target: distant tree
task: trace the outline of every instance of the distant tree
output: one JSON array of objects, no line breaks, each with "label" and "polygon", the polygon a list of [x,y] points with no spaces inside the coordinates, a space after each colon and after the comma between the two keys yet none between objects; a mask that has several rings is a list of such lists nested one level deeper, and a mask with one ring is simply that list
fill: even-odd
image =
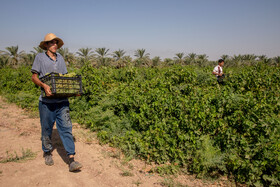
[{"label": "distant tree", "polygon": [[32,48],[36,51],[31,51],[31,53],[36,54],[44,52],[44,50],[39,47],[34,47]]},{"label": "distant tree", "polygon": [[125,66],[132,66],[133,64],[133,60],[131,56],[124,56],[123,59]]},{"label": "distant tree", "polygon": [[87,59],[91,59],[94,55],[94,53],[91,48],[81,48],[77,50],[79,51],[75,53],[77,54],[77,55],[83,58]]},{"label": "distant tree", "polygon": [[202,55],[197,55],[198,60],[197,61],[198,65],[203,66],[205,66],[208,60],[208,56],[205,54],[200,54]]},{"label": "distant tree", "polygon": [[234,55],[232,58],[233,61],[242,61],[242,56],[240,55]]},{"label": "distant tree", "polygon": [[232,58],[232,60],[233,64],[231,65],[240,66],[242,64],[243,60],[241,55],[240,54],[238,55],[234,55]]},{"label": "distant tree", "polygon": [[152,61],[152,67],[156,67],[160,65],[161,64],[161,60],[159,56],[157,56],[153,58]]},{"label": "distant tree", "polygon": [[108,55],[108,53],[109,49],[107,49],[104,47],[102,48],[98,48],[94,51],[98,54],[99,57],[103,58]]},{"label": "distant tree", "polygon": [[253,54],[244,54],[246,55],[242,55],[242,60],[248,61],[252,61],[256,60],[257,56]]},{"label": "distant tree", "polygon": [[24,63],[23,64],[27,66],[31,66],[33,63],[35,59],[36,55],[37,54],[31,53],[27,53],[29,54],[24,54],[22,57]]},{"label": "distant tree", "polygon": [[179,64],[183,65],[184,61],[184,53],[176,53],[174,59],[175,64]]},{"label": "distant tree", "polygon": [[145,58],[149,57],[150,54],[149,53],[145,53],[146,50],[144,49],[137,49],[135,52],[135,56],[139,58]]},{"label": "distant tree", "polygon": [[124,67],[126,64],[124,60],[123,61],[124,54],[125,56],[125,51],[120,49],[116,51],[114,51],[112,55],[115,61],[115,64],[114,64],[117,68]]},{"label": "distant tree", "polygon": [[135,52],[135,56],[137,57],[136,61],[136,65],[139,66],[149,66],[149,55],[150,55],[149,53],[145,53],[146,50],[144,49],[137,49]]},{"label": "distant tree", "polygon": [[188,56],[190,59],[195,60],[197,56],[197,54],[195,53],[189,53]]},{"label": "distant tree", "polygon": [[68,54],[69,56],[69,49],[67,48],[61,48],[56,51],[65,59],[67,56]]},{"label": "distant tree", "polygon": [[109,49],[107,49],[104,47],[102,48],[98,48],[94,51],[97,53],[98,57],[98,59],[99,65],[104,66],[106,66],[110,64],[110,59],[105,57],[109,54],[108,53]]},{"label": "distant tree", "polygon": [[61,54],[65,61],[66,65],[70,64],[74,64],[75,62],[75,57],[73,53],[70,53],[68,48],[61,48],[56,51],[60,54]]},{"label": "distant tree", "polygon": [[185,64],[195,64],[196,63],[196,59],[197,55],[196,53],[189,53],[186,58],[186,62],[188,62]]},{"label": "distant tree", "polygon": [[0,55],[0,68],[4,67],[4,66],[8,65],[9,61],[9,56],[5,55]]},{"label": "distant tree", "polygon": [[269,58],[265,55],[260,55],[256,58],[258,58],[258,61],[263,62],[263,63],[268,65],[271,64],[272,60],[273,59]]},{"label": "distant tree", "polygon": [[247,65],[251,65],[255,63],[257,56],[253,54],[244,54],[246,55],[242,55],[242,60],[243,62],[242,63]]},{"label": "distant tree", "polygon": [[263,61],[267,59],[267,56],[265,55],[259,55],[258,58],[259,61]]},{"label": "distant tree", "polygon": [[174,64],[174,61],[170,58],[165,58],[164,60],[164,64],[165,66],[169,66]]},{"label": "distant tree", "polygon": [[12,47],[8,47],[4,48],[8,51],[2,51],[3,54],[8,56],[9,57],[8,61],[8,65],[9,64],[12,66],[17,66],[19,63],[23,55],[25,54],[24,51],[20,51],[19,53],[18,48],[19,50],[18,46],[10,46]]},{"label": "distant tree", "polygon": [[88,63],[90,63],[94,56],[94,53],[91,48],[81,48],[77,50],[79,51],[75,53],[81,58],[79,60],[78,58],[78,62],[77,64],[80,68],[81,67],[85,64]]},{"label": "distant tree", "polygon": [[230,58],[230,56],[225,54],[221,56],[221,60],[222,58],[225,62],[229,60]]},{"label": "distant tree", "polygon": [[272,64],[276,66],[280,66],[280,56],[277,56],[273,58],[273,63]]},{"label": "distant tree", "polygon": [[125,54],[125,51],[120,49],[116,51],[114,51],[112,55],[115,60],[117,61],[123,58]]}]

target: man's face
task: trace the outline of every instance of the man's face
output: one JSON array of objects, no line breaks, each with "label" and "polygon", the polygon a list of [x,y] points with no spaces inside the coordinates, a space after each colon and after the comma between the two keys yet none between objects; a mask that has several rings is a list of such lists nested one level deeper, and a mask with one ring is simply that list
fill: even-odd
[{"label": "man's face", "polygon": [[54,40],[50,41],[45,43],[47,44],[45,44],[47,48],[47,50],[51,51],[52,53],[56,53],[58,46],[58,41],[57,40]]},{"label": "man's face", "polygon": [[224,66],[224,62],[223,60],[221,63],[218,64],[223,67]]}]

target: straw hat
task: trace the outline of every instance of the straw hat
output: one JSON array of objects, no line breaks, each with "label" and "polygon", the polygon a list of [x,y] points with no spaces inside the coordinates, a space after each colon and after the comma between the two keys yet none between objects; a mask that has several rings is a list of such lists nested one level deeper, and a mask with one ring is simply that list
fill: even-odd
[{"label": "straw hat", "polygon": [[41,41],[40,45],[38,46],[44,50],[47,50],[46,46],[44,45],[46,42],[54,40],[54,39],[58,41],[58,49],[62,47],[64,43],[63,41],[54,34],[53,33],[49,33],[45,36],[44,41]]}]

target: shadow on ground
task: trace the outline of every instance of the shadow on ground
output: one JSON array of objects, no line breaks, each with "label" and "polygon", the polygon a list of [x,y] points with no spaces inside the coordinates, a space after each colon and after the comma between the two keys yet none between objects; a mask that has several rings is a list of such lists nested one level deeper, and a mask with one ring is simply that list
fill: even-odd
[{"label": "shadow on ground", "polygon": [[[53,129],[52,135],[52,139],[53,151],[56,150],[57,152],[66,164],[68,164],[68,157],[63,145],[62,141],[61,140],[57,129]],[[74,142],[76,142],[75,137],[74,138]]]}]

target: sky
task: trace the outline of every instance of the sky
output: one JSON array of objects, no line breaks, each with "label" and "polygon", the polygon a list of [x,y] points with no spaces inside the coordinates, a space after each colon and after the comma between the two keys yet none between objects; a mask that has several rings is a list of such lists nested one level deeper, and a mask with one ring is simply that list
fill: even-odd
[{"label": "sky", "polygon": [[133,57],[136,49],[145,49],[151,58],[159,55],[162,59],[175,57],[175,53],[182,53],[186,55],[190,53],[206,54],[209,60],[216,60],[225,54],[231,56],[241,54],[265,55],[269,57],[280,56],[280,0],[43,0],[0,0],[0,51],[7,47],[19,45],[19,50],[27,52],[34,51],[33,47],[37,47],[47,33],[54,33],[64,41],[64,47],[68,48],[70,52],[76,53],[81,48],[92,48],[92,50],[103,47],[109,49],[109,53],[121,49],[126,51],[126,55]]}]

